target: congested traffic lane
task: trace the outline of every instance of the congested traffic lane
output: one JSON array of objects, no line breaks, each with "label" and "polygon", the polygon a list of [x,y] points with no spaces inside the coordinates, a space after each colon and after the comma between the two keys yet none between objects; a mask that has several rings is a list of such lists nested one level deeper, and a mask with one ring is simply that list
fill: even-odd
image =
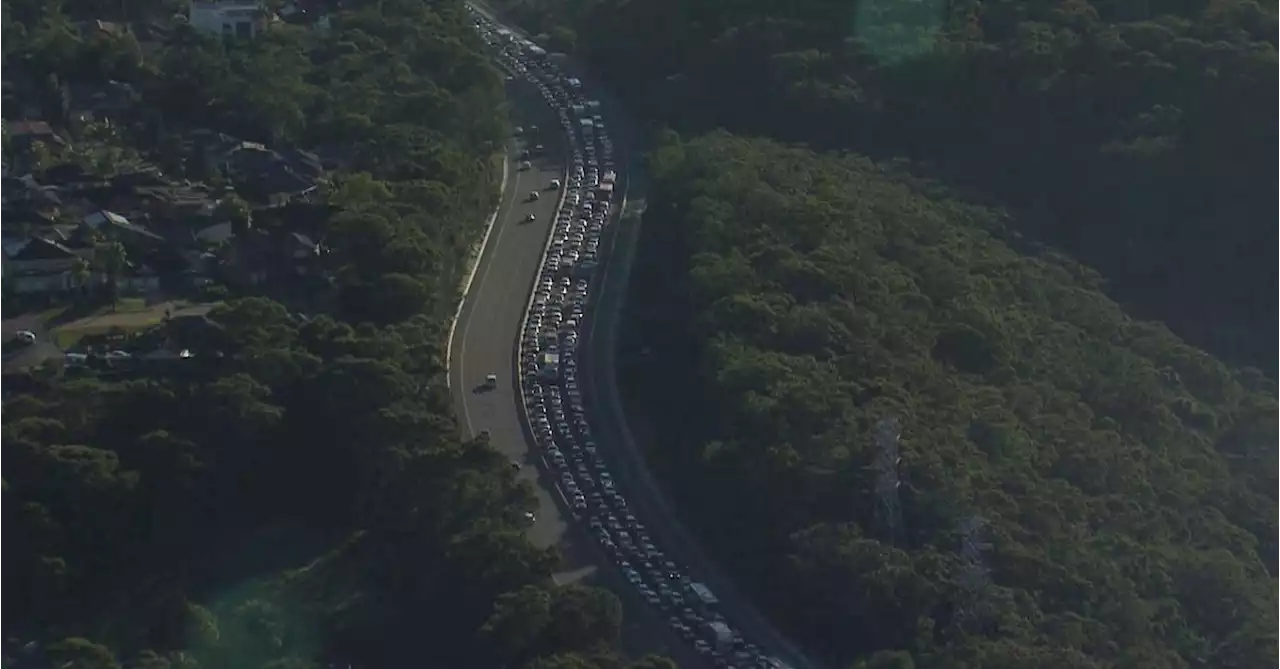
[{"label": "congested traffic lane", "polygon": [[[618,315],[625,290],[631,255],[640,224],[639,216],[627,216],[604,238],[600,254],[601,265],[591,282],[593,308],[587,314],[582,327],[581,385],[600,446],[610,454],[610,468],[624,485],[638,514],[650,523],[648,527],[664,549],[688,567],[688,571],[712,587],[720,600],[717,606],[746,639],[734,644],[738,649],[755,647],[748,641],[755,641],[771,651],[751,663],[763,666],[814,666],[767,621],[700,550],[663,499],[662,492],[652,477],[628,427],[618,395],[612,360]],[[633,213],[642,208],[645,185],[636,161],[620,166],[620,201]],[[624,139],[625,145],[635,146],[618,103],[596,89],[591,96],[602,100],[612,136]],[[716,665],[731,665],[742,660],[737,653],[714,656]],[[626,146],[620,146],[620,152],[625,160]],[[662,608],[674,612],[664,600]],[[517,28],[514,32],[520,38],[526,38]],[[717,612],[711,612],[712,619],[720,619]],[[644,587],[642,580],[633,580],[640,587]],[[561,61],[567,71],[572,65]]]},{"label": "congested traffic lane", "polygon": [[618,331],[628,288],[630,269],[641,230],[648,189],[643,160],[629,149],[635,146],[635,127],[616,98],[599,89],[594,95],[601,100],[626,161],[626,178],[618,213],[619,220],[607,239],[596,281],[595,306],[589,314],[583,336],[584,387],[593,421],[616,457],[614,468],[632,494],[642,515],[650,521],[659,544],[693,571],[715,594],[731,620],[740,627],[745,637],[771,650],[773,655],[791,666],[806,669],[818,666],[766,619],[715,562],[706,555],[670,505],[660,484],[656,481],[646,463],[644,453],[629,425],[618,385],[616,365]]},{"label": "congested traffic lane", "polygon": [[[696,550],[682,550],[675,534],[648,522],[675,523],[632,444],[623,421],[611,421],[603,432],[591,430],[601,422],[586,413],[588,375],[579,375],[579,335],[585,341],[590,331],[588,305],[596,305],[604,273],[600,264],[617,238],[610,231],[627,196],[614,197],[614,187],[627,188],[622,155],[611,139],[614,120],[604,118],[605,107],[582,83],[526,37],[477,16],[476,25],[501,60],[534,83],[566,133],[572,162],[564,184],[569,200],[552,226],[521,330],[517,360],[521,400],[517,406],[555,490],[603,554],[630,585],[627,599],[638,599],[648,604],[645,617],[656,616],[658,625],[687,642],[674,648],[682,657],[695,650],[692,663],[681,658],[682,667],[707,662],[723,669],[783,669],[792,656],[738,606],[750,606],[718,600],[705,584],[695,581],[711,568]],[[679,552],[668,555],[654,542],[656,537]],[[632,507],[623,492],[639,494],[640,503]],[[621,461],[626,472],[616,480],[611,475]],[[591,391],[596,413],[601,404]],[[772,652],[762,649],[753,642],[764,643]]]},{"label": "congested traffic lane", "polygon": [[[531,481],[539,503],[529,535],[534,544],[544,547],[559,544],[567,527],[548,486],[539,485],[529,446],[515,409],[517,404],[515,347],[529,290],[538,270],[540,252],[553,220],[559,193],[546,189],[553,179],[563,179],[565,166],[564,142],[558,120],[526,82],[514,77],[507,85],[514,123],[524,126],[525,132],[512,143],[506,192],[488,242],[479,259],[475,275],[455,327],[449,383],[464,434],[470,438],[487,431],[491,445],[522,467],[517,477]],[[530,169],[521,170],[521,152],[542,143],[545,153],[529,156]],[[486,388],[485,379],[490,373],[499,377],[496,386]],[[535,189],[541,194],[537,202],[527,199]],[[530,213],[536,217],[533,221],[525,220]]]},{"label": "congested traffic lane", "polygon": [[[621,595],[627,614],[623,620],[622,639],[623,647],[634,656],[656,654],[670,657],[682,666],[701,666],[701,657],[697,656],[669,630],[662,618],[639,597],[618,572],[610,568],[608,556],[602,554],[589,535],[581,531],[582,527],[569,526],[566,531],[553,533],[541,532],[538,527],[532,528],[539,542],[548,542],[559,536],[558,549],[562,556],[563,571],[553,578],[560,583],[588,579],[596,585],[607,586]],[[544,123],[540,115],[538,121],[539,132],[561,132],[563,141],[580,141],[566,120],[559,115],[567,112],[561,91],[559,97],[551,95],[549,89],[537,92],[553,98],[549,99],[517,101],[522,105],[544,106],[556,113],[556,124]],[[545,492],[553,491],[552,498],[563,505],[562,510],[567,510],[570,505],[560,486],[554,485],[554,476],[557,472],[538,456],[544,454],[543,449],[530,454],[531,462],[543,464],[546,485],[539,490],[542,510],[538,513],[539,522],[553,514]],[[499,64],[510,72],[527,72],[502,49],[490,41]],[[551,234],[546,234],[540,246],[528,246],[525,251],[537,258],[545,257],[555,237]],[[576,197],[570,200],[582,201],[581,177],[565,178],[560,185],[567,192],[571,182],[577,182]],[[531,301],[524,306],[532,307],[532,287],[525,286],[518,294]],[[500,264],[500,257],[487,252],[483,259],[486,264]],[[456,380],[451,383],[459,403],[466,397],[456,389],[462,381]],[[524,467],[522,475],[534,479],[534,467]],[[452,380],[462,376],[462,371],[454,367]],[[578,142],[571,148],[581,154],[581,146]],[[531,423],[522,416],[522,425],[529,428]],[[467,372],[469,377],[479,377],[481,372]],[[536,226],[540,234],[547,230],[544,225]],[[536,444],[531,431],[526,440]],[[467,405],[461,405],[460,418],[466,422],[462,414]],[[497,230],[490,236],[497,245]],[[508,214],[503,212],[502,221],[507,221]],[[508,453],[513,453],[516,449],[504,449]],[[477,285],[476,290],[486,290]],[[598,565],[603,565],[604,569],[597,569]]]}]

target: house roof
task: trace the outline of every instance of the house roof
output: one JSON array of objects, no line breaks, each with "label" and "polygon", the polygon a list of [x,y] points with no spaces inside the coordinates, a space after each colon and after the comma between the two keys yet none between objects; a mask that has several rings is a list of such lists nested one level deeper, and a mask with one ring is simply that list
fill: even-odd
[{"label": "house roof", "polygon": [[98,210],[87,215],[83,219],[84,224],[95,230],[107,226],[128,231],[132,233],[158,240],[163,240],[163,237],[140,225],[132,223],[123,216],[106,210]]},{"label": "house roof", "polygon": [[48,136],[54,134],[52,129],[48,122],[38,120],[22,120],[9,122],[7,130],[11,136]]},{"label": "house roof", "polygon": [[87,173],[83,167],[75,163],[69,162],[64,162],[45,169],[41,175],[41,180],[47,183],[54,184],[72,182],[92,181],[96,178]]},{"label": "house roof", "polygon": [[242,142],[225,155],[226,166],[234,181],[248,190],[265,195],[306,193],[316,187],[315,181],[323,172],[323,167],[315,154],[298,150],[287,150],[283,153],[268,149],[260,144]]},{"label": "house roof", "polygon": [[198,240],[213,243],[220,243],[229,240],[234,236],[233,227],[230,223],[221,223],[206,227],[198,231],[194,236]]},{"label": "house roof", "polygon": [[162,173],[158,168],[152,167],[150,168],[140,169],[129,172],[116,175],[111,179],[112,185],[145,186],[167,186],[168,182],[164,178]]},{"label": "house roof", "polygon": [[145,263],[127,263],[124,274],[131,277],[151,277],[157,274],[150,266]]},{"label": "house roof", "polygon": [[258,179],[257,187],[262,192],[270,194],[286,194],[303,193],[316,187],[315,182],[299,175],[286,165],[280,164],[275,164],[257,175]]},{"label": "house roof", "polygon": [[31,238],[16,238],[4,237],[2,241],[4,253],[8,257],[13,257],[29,244]]},{"label": "house roof", "polygon": [[105,82],[85,83],[74,83],[69,86],[72,109],[89,109],[95,112],[110,115],[115,112],[122,112],[131,109],[139,101],[139,93],[130,83],[109,80]]},{"label": "house roof", "polygon": [[62,244],[38,237],[32,237],[28,243],[12,257],[12,260],[19,261],[54,260],[63,259],[69,259],[77,257],[73,251]]},{"label": "house roof", "polygon": [[86,215],[83,219],[84,223],[96,229],[105,223],[120,225],[127,224],[130,222],[124,217],[111,211],[103,210],[99,210]]},{"label": "house roof", "polygon": [[309,250],[314,248],[318,245],[308,236],[301,233],[294,232],[290,234],[292,242],[299,246],[304,247]]},{"label": "house roof", "polygon": [[299,149],[288,149],[280,152],[281,157],[288,162],[295,172],[313,179],[318,178],[323,174],[324,168],[321,159],[317,154]]},{"label": "house roof", "polygon": [[127,32],[127,26],[122,24],[99,20],[96,19],[82,22],[77,25],[82,35],[90,35],[95,32],[101,32],[115,35],[119,35]]},{"label": "house roof", "polygon": [[41,185],[31,173],[20,177],[5,177],[2,185],[3,198],[5,202],[24,202],[38,206],[62,204],[61,199],[55,187]]},{"label": "house roof", "polygon": [[12,230],[16,229],[23,225],[40,226],[52,225],[56,219],[52,214],[18,203],[11,204],[6,201],[0,211],[0,219],[5,229]]}]

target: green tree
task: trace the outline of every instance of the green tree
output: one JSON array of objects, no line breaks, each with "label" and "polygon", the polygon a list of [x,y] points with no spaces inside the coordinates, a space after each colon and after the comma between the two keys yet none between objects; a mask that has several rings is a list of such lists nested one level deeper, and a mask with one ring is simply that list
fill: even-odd
[{"label": "green tree", "polygon": [[875,653],[864,661],[860,661],[856,666],[860,669],[915,669],[915,664],[911,654],[905,651],[896,651],[882,650]]},{"label": "green tree", "polygon": [[550,621],[552,596],[545,589],[535,586],[527,586],[519,590],[501,595],[495,602],[493,614],[479,631],[493,647],[495,655],[504,663],[513,663],[537,648]]},{"label": "green tree", "polygon": [[565,26],[555,26],[549,29],[547,43],[548,49],[557,52],[572,54],[576,51],[577,43],[578,38],[576,32],[570,28]]},{"label": "green tree", "polygon": [[46,650],[47,656],[53,665],[70,669],[119,669],[120,666],[113,654],[108,648],[84,638],[71,637],[51,644]]},{"label": "green tree", "polygon": [[77,259],[71,270],[71,278],[73,286],[77,294],[83,296],[87,291],[92,274],[92,270],[90,264],[86,261],[82,259]]},{"label": "green tree", "polygon": [[123,244],[117,241],[108,241],[96,246],[94,250],[93,263],[98,271],[106,277],[106,287],[112,303],[113,311],[118,303],[118,282],[123,273],[128,266],[128,257],[127,252]]},{"label": "green tree", "polygon": [[234,234],[243,235],[252,227],[252,212],[248,204],[236,193],[232,192],[226,195],[219,200],[214,213],[216,220],[231,224]]}]

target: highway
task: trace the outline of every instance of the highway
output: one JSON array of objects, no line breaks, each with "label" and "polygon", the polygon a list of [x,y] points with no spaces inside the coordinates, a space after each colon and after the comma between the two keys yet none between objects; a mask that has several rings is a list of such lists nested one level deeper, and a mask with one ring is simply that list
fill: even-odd
[{"label": "highway", "polygon": [[[487,430],[492,446],[524,466],[519,475],[533,484],[540,505],[530,536],[535,545],[567,547],[582,535],[568,526],[569,512],[558,505],[556,487],[540,477],[536,454],[525,424],[517,382],[517,343],[529,297],[553,220],[559,193],[547,191],[538,202],[525,202],[529,192],[565,175],[567,146],[555,114],[531,86],[517,79],[508,85],[516,124],[540,128],[527,144],[544,143],[547,153],[534,159],[534,170],[517,172],[519,147],[513,147],[506,189],[487,244],[482,252],[451,341],[450,385],[465,435],[472,436]],[[601,243],[601,267],[592,279],[592,304],[582,328],[582,386],[589,419],[629,500],[668,556],[685,565],[690,575],[711,587],[721,602],[718,608],[748,638],[785,663],[803,669],[814,667],[753,608],[706,556],[683,527],[648,470],[643,454],[629,428],[616,385],[614,359],[619,321],[646,189],[639,159],[627,149],[635,145],[634,129],[614,99],[592,86],[592,96],[600,100],[619,152],[620,181],[614,220]],[[572,565],[580,567],[587,561],[608,562],[592,542],[577,540],[592,549],[566,551]],[[664,650],[684,666],[705,665],[683,642]],[[657,610],[642,605],[640,619],[661,631],[657,636],[672,638]],[[617,589],[632,612],[637,595],[621,582]],[[479,389],[488,374],[498,375],[498,387],[487,391]],[[575,579],[573,572],[555,575],[557,583]],[[523,222],[530,211],[538,216],[535,222]],[[564,69],[586,79],[569,64]],[[481,12],[492,17],[487,7],[479,6]]]},{"label": "highway", "polygon": [[[563,179],[566,165],[565,142],[557,117],[529,84],[517,78],[507,84],[514,122],[527,130],[509,149],[507,184],[487,243],[480,256],[450,342],[451,356],[449,383],[465,438],[487,431],[492,446],[523,466],[518,476],[531,482],[540,506],[529,535],[534,544],[544,548],[562,543],[567,526],[547,486],[537,484],[538,472],[517,412],[516,361],[515,347],[530,290],[539,268],[540,256],[552,224],[559,193],[545,190],[552,179]],[[545,154],[531,157],[532,170],[519,170],[521,148],[544,144]],[[500,381],[495,389],[480,390],[486,376],[495,373]],[[537,188],[543,196],[532,203],[527,198]],[[528,213],[536,214],[535,222],[524,221]]]},{"label": "highway", "polygon": [[[612,569],[597,570],[597,565],[611,566],[592,542],[567,523],[567,511],[553,482],[538,468],[540,458],[523,423],[518,401],[516,346],[523,317],[549,236],[560,192],[546,190],[537,202],[527,201],[531,189],[544,187],[553,179],[564,179],[568,162],[567,143],[557,117],[530,84],[518,78],[506,83],[513,123],[526,131],[507,150],[508,172],[493,223],[478,258],[449,341],[449,386],[464,437],[473,437],[487,430],[491,446],[522,466],[517,478],[528,481],[538,501],[536,519],[526,535],[537,547],[557,547],[564,559],[563,570],[552,577],[559,584],[585,580],[611,588],[622,597],[626,609],[622,644],[634,655],[655,653],[671,657],[684,667],[699,666],[701,660],[680,642]],[[531,159],[533,169],[521,172],[518,168],[522,149],[542,144],[547,152]],[[480,388],[489,373],[499,377],[496,389]],[[528,213],[535,213],[536,221],[525,222]]]},{"label": "highway", "polygon": [[676,557],[717,595],[728,618],[757,643],[788,664],[799,669],[818,669],[816,665],[758,612],[748,598],[741,594],[732,582],[703,551],[666,500],[664,492],[648,468],[643,450],[630,430],[618,387],[616,364],[618,331],[627,293],[630,270],[640,233],[648,186],[641,159],[631,149],[637,145],[634,125],[617,99],[597,86],[592,94],[599,99],[625,157],[626,188],[621,197],[618,219],[601,252],[602,266],[595,283],[596,303],[583,327],[583,388],[594,425],[614,456],[613,468],[665,551]]}]

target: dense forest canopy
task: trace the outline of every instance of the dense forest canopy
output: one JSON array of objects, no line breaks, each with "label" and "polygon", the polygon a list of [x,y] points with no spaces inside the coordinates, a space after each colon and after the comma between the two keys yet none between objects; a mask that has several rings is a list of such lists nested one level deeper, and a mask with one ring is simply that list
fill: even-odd
[{"label": "dense forest canopy", "polygon": [[[652,458],[720,558],[792,632],[834,661],[878,666],[1249,667],[1276,663],[1276,472],[1276,221],[1276,12],[1273,5],[1237,0],[1202,2],[723,2],[715,0],[503,0],[496,3],[551,48],[576,54],[612,85],[638,115],[690,138],[722,127],[735,133],[666,144],[651,159],[653,179],[620,359],[625,389],[654,432]],[[900,433],[897,487],[888,448],[894,424]]]},{"label": "dense forest canopy", "polygon": [[914,2],[805,0],[788,3],[709,0],[510,0],[498,3],[545,34],[553,47],[575,50],[623,94],[632,110],[690,134],[720,128],[826,148],[855,151],[878,159],[907,158],[915,171],[943,179],[971,196],[1017,213],[1000,232],[1008,241],[1049,243],[1103,273],[1110,295],[1220,357],[1272,371],[1276,366],[1276,211],[1277,25],[1275,5],[1245,0],[1114,2],[1107,0]]},{"label": "dense forest canopy", "polygon": [[[657,427],[651,460],[665,471],[682,505],[719,556],[795,636],[844,666],[861,658],[880,666],[975,667],[1258,667],[1276,664],[1276,391],[1273,383],[1255,370],[1234,371],[1155,324],[1132,319],[1100,292],[1098,274],[1057,254],[1022,255],[992,235],[1004,223],[990,211],[945,198],[934,186],[855,157],[824,156],[766,141],[714,134],[684,143],[671,139],[649,156],[653,179],[619,361],[625,387]],[[894,419],[900,427],[898,488],[879,482],[877,428]],[[966,527],[973,527],[974,561],[960,550]]]},{"label": "dense forest canopy", "polygon": [[[204,316],[174,319],[138,336],[195,355],[179,367],[98,366],[76,371],[56,364],[5,379],[4,440],[6,667],[298,669],[331,666],[513,667],[619,669],[620,603],[605,589],[549,584],[560,557],[526,542],[524,513],[536,505],[528,485],[518,484],[506,459],[482,442],[460,442],[445,386],[442,348],[467,258],[497,197],[493,156],[507,132],[501,79],[488,64],[462,4],[457,0],[344,2],[325,33],[280,24],[250,40],[213,40],[171,20],[173,4],[5,1],[5,98],[63,128],[69,89],[84,83],[123,82],[139,95],[144,117],[116,123],[111,146],[68,149],[53,158],[76,162],[95,178],[108,178],[119,155],[155,164],[174,178],[197,182],[221,179],[216,166],[190,163],[181,147],[194,128],[208,129],[280,147],[317,147],[338,156],[342,167],[327,175],[315,214],[327,247],[332,298],[307,315],[267,297],[235,293]],[[249,214],[243,201],[229,196],[218,206],[243,226]],[[91,20],[132,24],[128,31],[83,30]],[[657,669],[673,666],[659,657],[629,665]],[[6,152],[7,167],[26,163]]]}]

